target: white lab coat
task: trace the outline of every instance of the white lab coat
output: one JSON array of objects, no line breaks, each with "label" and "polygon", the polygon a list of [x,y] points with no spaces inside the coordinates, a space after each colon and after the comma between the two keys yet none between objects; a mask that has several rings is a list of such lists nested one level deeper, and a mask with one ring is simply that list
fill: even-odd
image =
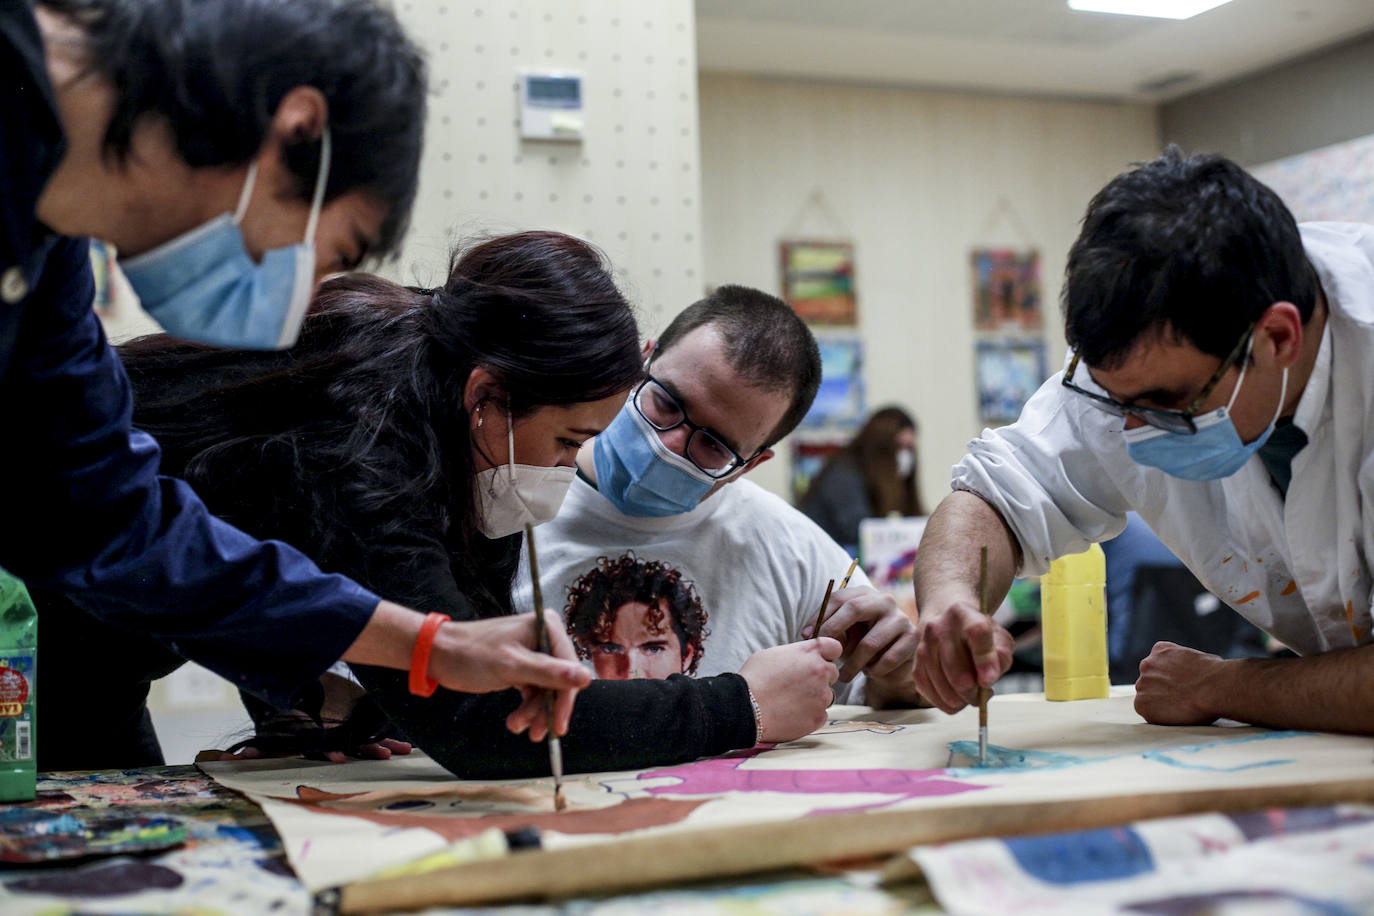
[{"label": "white lab coat", "polygon": [[1088,543],[1112,538],[1125,526],[1127,510],[1135,510],[1209,590],[1255,624],[1303,655],[1371,642],[1371,560],[1374,556],[1374,295],[1374,225],[1314,222],[1301,227],[1305,248],[1320,277],[1330,311],[1319,354],[1293,419],[1310,440],[1294,459],[1287,499],[1282,499],[1257,455],[1233,476],[1219,481],[1188,482],[1133,462],[1120,432],[1121,422],[1061,385],[1062,371],[1047,381],[1027,404],[1018,422],[975,439],[953,473],[953,487],[977,492],[1002,514],[1019,540],[1024,554],[1023,575],[1042,574],[1052,558],[1086,549]]}]

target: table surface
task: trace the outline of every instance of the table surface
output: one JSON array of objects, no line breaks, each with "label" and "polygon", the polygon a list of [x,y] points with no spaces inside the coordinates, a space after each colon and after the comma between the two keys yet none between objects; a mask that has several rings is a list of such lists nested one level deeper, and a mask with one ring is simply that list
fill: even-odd
[{"label": "table surface", "polygon": [[[32,867],[5,866],[0,872],[0,912],[53,914],[87,912],[274,914],[290,916],[312,912],[312,897],[297,880],[285,858],[276,832],[257,804],[219,786],[191,765],[154,768],[41,774],[36,800],[25,806],[81,815],[117,808],[121,814],[179,817],[188,827],[185,846],[142,856],[122,856]],[[854,875],[823,876],[798,872],[599,900],[572,900],[562,904],[444,911],[528,916],[689,911],[693,913],[814,914],[842,912],[860,914],[927,914],[939,912],[923,884],[881,889]]]}]

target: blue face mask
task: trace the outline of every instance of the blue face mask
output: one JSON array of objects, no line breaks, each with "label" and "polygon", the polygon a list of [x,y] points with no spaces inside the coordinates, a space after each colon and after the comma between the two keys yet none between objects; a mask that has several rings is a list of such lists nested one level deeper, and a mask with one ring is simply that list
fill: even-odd
[{"label": "blue face mask", "polygon": [[328,178],[330,159],[330,135],[326,126],[321,139],[321,161],[303,243],[266,252],[260,264],[250,258],[239,225],[249,201],[256,176],[256,163],[250,166],[235,213],[220,216],[148,252],[120,263],[121,267],[145,309],[169,334],[189,340],[224,347],[258,349],[284,349],[294,344],[314,290],[315,264],[314,235]]},{"label": "blue face mask", "polygon": [[1231,398],[1227,405],[1195,419],[1196,432],[1190,436],[1145,426],[1124,431],[1130,457],[1137,463],[1159,469],[1174,477],[1194,481],[1218,480],[1235,474],[1267,440],[1273,431],[1286,395],[1287,369],[1283,370],[1279,401],[1270,423],[1260,436],[1248,444],[1242,442],[1229,413],[1243,382],[1249,361],[1249,348]]},{"label": "blue face mask", "polygon": [[658,434],[639,414],[631,403],[627,403],[605,431],[596,437],[594,445],[594,461],[598,490],[623,514],[639,517],[666,517],[685,513],[695,508],[716,482],[698,469],[687,459],[674,453],[663,443]]}]

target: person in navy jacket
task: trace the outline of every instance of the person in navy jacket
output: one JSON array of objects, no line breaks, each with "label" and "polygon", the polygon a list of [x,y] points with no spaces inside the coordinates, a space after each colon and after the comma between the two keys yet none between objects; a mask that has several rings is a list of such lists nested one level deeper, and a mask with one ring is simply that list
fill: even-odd
[{"label": "person in navy jacket", "polygon": [[[318,566],[285,543],[256,540],[211,515],[186,483],[158,475],[160,451],[154,439],[132,428],[130,385],[93,312],[88,235],[113,243],[146,309],[177,336],[222,345],[281,347],[292,342],[317,279],[396,249],[414,197],[424,117],[424,63],[391,14],[370,3],[339,0],[0,0],[0,504],[0,565],[37,589],[60,590],[107,624],[153,636],[275,706],[286,708],[337,659],[410,669],[424,618]],[[420,642],[433,647],[411,681],[472,693],[522,686],[529,704],[543,701],[534,687],[559,689],[556,723],[565,728],[576,690],[588,681],[561,627],[551,627],[555,658],[535,653],[532,615],[460,623],[432,621]],[[92,689],[131,677],[114,656],[106,668],[90,672]],[[60,635],[43,646],[44,654],[63,652]]]}]

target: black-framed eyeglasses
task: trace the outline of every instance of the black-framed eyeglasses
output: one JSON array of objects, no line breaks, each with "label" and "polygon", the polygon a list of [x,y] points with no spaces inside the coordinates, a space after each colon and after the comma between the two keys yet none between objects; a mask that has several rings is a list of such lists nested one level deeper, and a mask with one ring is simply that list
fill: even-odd
[{"label": "black-framed eyeglasses", "polygon": [[657,379],[650,374],[635,392],[632,401],[638,413],[657,431],[666,432],[684,425],[690,430],[684,454],[694,466],[713,479],[722,478],[758,455],[747,458],[740,455],[709,430],[692,422],[679,402]]},{"label": "black-framed eyeglasses", "polygon": [[1222,362],[1195,398],[1182,410],[1143,407],[1124,404],[1110,397],[1095,393],[1072,383],[1072,379],[1080,360],[1080,355],[1076,350],[1062,379],[1063,386],[1087,398],[1097,407],[1115,416],[1135,418],[1150,426],[1173,433],[1187,435],[1195,434],[1197,430],[1194,420],[1197,411],[1216,387],[1228,369],[1235,365],[1242,356],[1257,324],[1252,322],[1233,350]]}]

